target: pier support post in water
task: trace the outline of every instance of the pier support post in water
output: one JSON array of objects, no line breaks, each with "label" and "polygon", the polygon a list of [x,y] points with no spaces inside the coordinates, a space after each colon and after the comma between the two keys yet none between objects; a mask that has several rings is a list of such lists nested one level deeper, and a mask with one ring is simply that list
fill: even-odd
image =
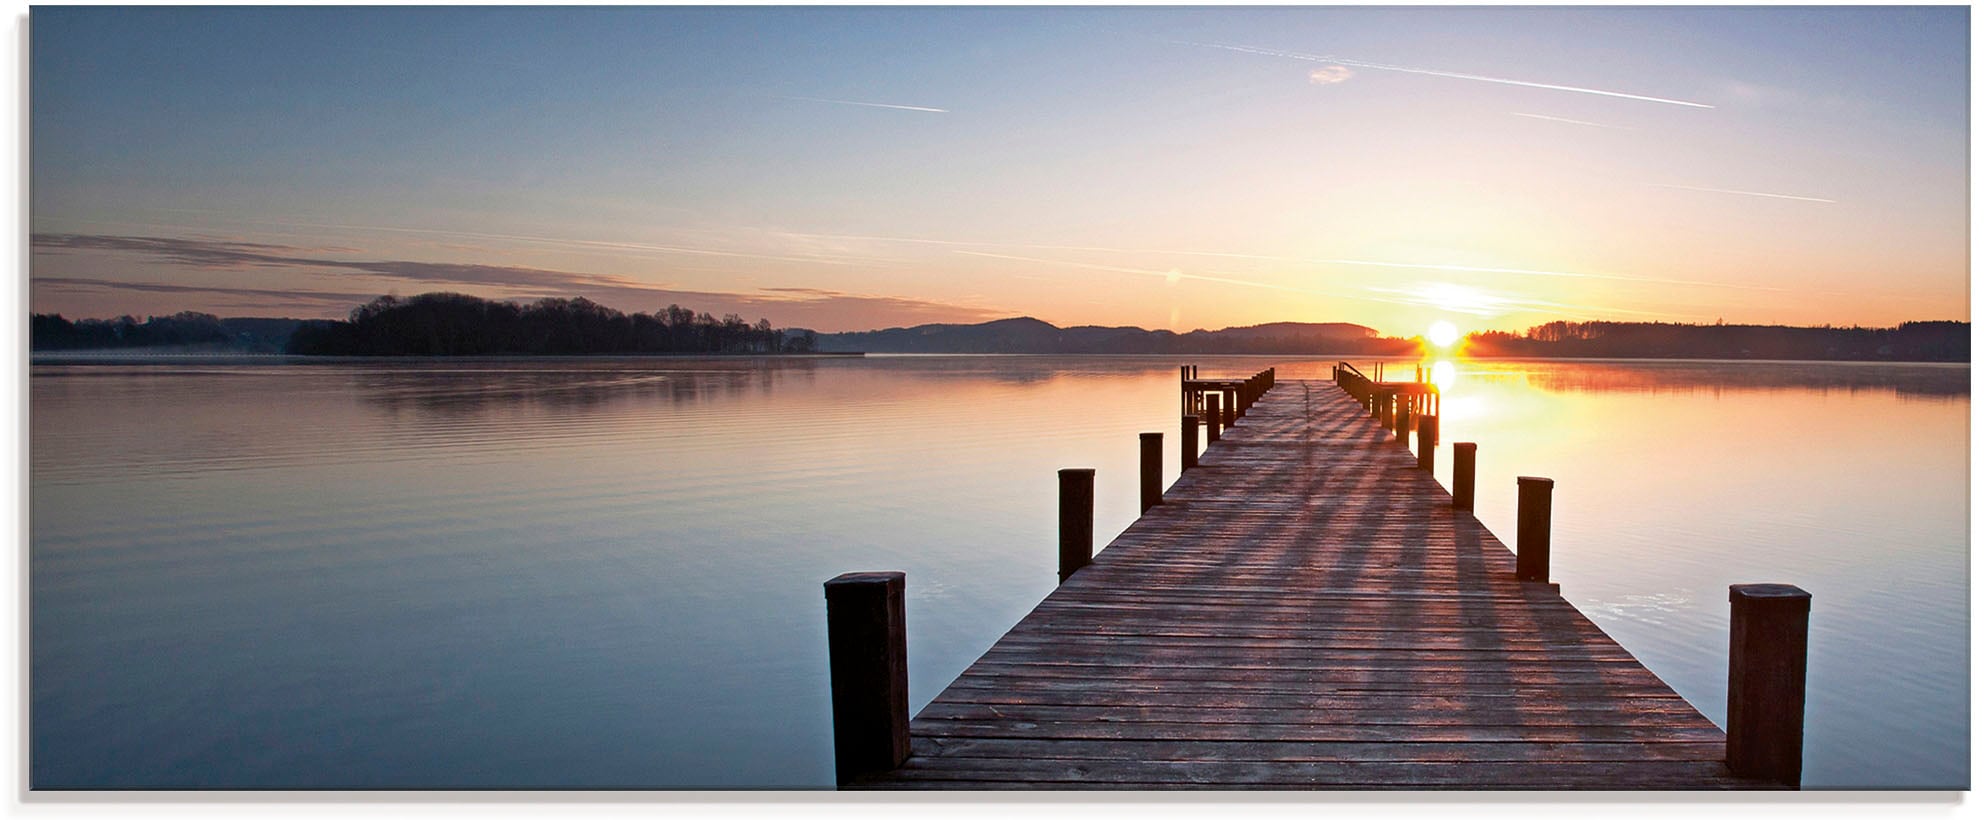
[{"label": "pier support post in water", "polygon": [[1222,393],[1209,393],[1206,397],[1207,404],[1205,418],[1207,444],[1219,441],[1221,437],[1221,431],[1222,421],[1225,417],[1222,408]]},{"label": "pier support post in water", "polygon": [[1417,430],[1419,450],[1417,454],[1418,467],[1430,474],[1434,472],[1434,456],[1437,446],[1438,416],[1422,415],[1417,418]]},{"label": "pier support post in water", "polygon": [[1140,460],[1140,512],[1146,512],[1152,507],[1162,503],[1161,471],[1162,463],[1162,432],[1146,432],[1139,434]]},{"label": "pier support post in water", "polygon": [[1230,428],[1241,414],[1237,391],[1231,388],[1222,389],[1223,425]]},{"label": "pier support post in water", "polygon": [[1395,440],[1403,446],[1409,444],[1409,437],[1413,427],[1413,416],[1411,402],[1408,396],[1400,394],[1397,399],[1393,414],[1392,424]]},{"label": "pier support post in water", "polygon": [[1198,444],[1199,418],[1195,415],[1186,414],[1182,417],[1181,430],[1181,478],[1183,471],[1197,466],[1198,458]]},{"label": "pier support post in water", "polygon": [[861,775],[892,770],[904,763],[910,752],[904,597],[905,575],[901,572],[859,572],[843,574],[825,583],[836,776],[838,785],[846,785]]},{"label": "pier support post in water", "polygon": [[1458,442],[1454,444],[1452,484],[1453,509],[1469,512],[1474,511],[1475,489],[1475,471],[1477,444],[1470,442]]},{"label": "pier support post in water", "polygon": [[1747,584],[1730,586],[1731,617],[1726,762],[1734,775],[1768,780],[1796,790],[1801,784],[1810,594],[1796,586],[1780,584]]},{"label": "pier support post in water", "polygon": [[1094,511],[1094,469],[1080,468],[1059,469],[1059,581],[1064,582],[1078,570],[1090,563],[1093,553]]},{"label": "pier support post in water", "polygon": [[1550,531],[1551,499],[1554,483],[1553,479],[1536,477],[1518,477],[1519,488],[1517,534],[1517,579],[1526,582],[1548,582],[1550,558]]}]

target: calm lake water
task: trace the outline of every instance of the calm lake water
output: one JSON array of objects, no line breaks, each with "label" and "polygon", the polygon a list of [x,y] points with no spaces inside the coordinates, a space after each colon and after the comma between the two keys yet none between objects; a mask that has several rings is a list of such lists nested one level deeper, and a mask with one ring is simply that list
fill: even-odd
[{"label": "calm lake water", "polygon": [[[790,359],[632,359],[34,365],[30,382],[31,785],[47,787],[829,787],[833,783],[822,581],[847,570],[906,571],[912,710],[922,707],[1055,585],[1055,470],[1096,467],[1098,545],[1136,517],[1137,432],[1177,430],[1177,364],[1196,361],[1206,377],[1277,367],[1281,380],[1328,377],[1333,359],[965,356]],[[1806,787],[1968,787],[1968,370],[1967,366],[1785,363],[1461,362],[1446,388],[1442,440],[1480,443],[1478,516],[1512,544],[1517,474],[1554,477],[1553,572],[1566,597],[1719,725],[1724,718],[1729,583],[1787,582],[1812,592]]]}]

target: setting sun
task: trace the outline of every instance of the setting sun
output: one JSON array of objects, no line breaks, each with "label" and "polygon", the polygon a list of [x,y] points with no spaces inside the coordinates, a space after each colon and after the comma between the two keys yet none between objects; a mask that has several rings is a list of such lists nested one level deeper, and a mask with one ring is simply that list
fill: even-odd
[{"label": "setting sun", "polygon": [[1434,345],[1443,348],[1451,346],[1460,338],[1461,334],[1458,328],[1451,322],[1444,320],[1437,320],[1429,328],[1426,335],[1427,340]]}]

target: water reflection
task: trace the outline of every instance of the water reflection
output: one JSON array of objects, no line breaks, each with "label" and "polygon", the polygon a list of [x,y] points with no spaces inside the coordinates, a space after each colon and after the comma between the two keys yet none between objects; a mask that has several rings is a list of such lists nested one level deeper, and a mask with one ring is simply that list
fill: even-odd
[{"label": "water reflection", "polygon": [[[847,569],[908,571],[912,701],[928,701],[1054,585],[1055,469],[1096,467],[1098,545],[1136,517],[1137,432],[1177,430],[1177,357],[905,356],[802,359],[603,359],[35,366],[30,383],[31,775],[36,785],[437,786],[822,786],[831,783],[820,581]],[[1512,536],[1515,474],[1557,478],[1555,566],[1566,595],[1712,719],[1721,720],[1728,583],[1789,580],[1815,592],[1808,784],[1950,786],[1967,772],[1967,453],[1968,367],[1743,363],[1487,362],[1429,362],[1443,393],[1443,440],[1480,442],[1478,515],[1506,541]],[[1327,379],[1337,357],[1194,359],[1208,379],[1276,367],[1280,380]]]}]

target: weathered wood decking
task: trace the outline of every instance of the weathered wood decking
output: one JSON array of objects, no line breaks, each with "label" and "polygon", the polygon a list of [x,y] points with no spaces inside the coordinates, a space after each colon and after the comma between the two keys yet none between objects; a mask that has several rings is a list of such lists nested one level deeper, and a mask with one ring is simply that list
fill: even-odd
[{"label": "weathered wood decking", "polygon": [[847,784],[856,788],[1265,788],[1660,789],[1769,788],[1769,783],[1733,778],[1725,767],[1723,733],[1546,585],[1518,583],[1513,554],[1469,513],[1453,511],[1450,497],[1394,437],[1332,383],[1284,381],[1267,393],[1142,517],[1051,594],[911,722],[911,757],[900,768]]}]

